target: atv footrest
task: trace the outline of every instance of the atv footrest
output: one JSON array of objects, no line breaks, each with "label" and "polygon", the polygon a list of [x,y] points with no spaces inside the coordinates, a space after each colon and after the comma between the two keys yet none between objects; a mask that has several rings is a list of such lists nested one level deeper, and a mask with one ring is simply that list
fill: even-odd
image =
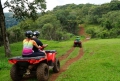
[{"label": "atv footrest", "polygon": [[52,53],[56,52],[56,50],[45,50],[46,53]]}]

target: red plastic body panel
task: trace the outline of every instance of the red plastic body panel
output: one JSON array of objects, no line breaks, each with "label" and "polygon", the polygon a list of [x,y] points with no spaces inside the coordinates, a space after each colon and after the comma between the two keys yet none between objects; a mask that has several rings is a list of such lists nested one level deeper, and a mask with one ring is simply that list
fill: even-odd
[{"label": "red plastic body panel", "polygon": [[[45,53],[46,51],[47,57],[45,56],[31,57],[20,57],[22,56],[18,57],[15,57],[11,58],[8,60],[10,64],[16,64],[18,62],[27,62],[31,64],[35,64],[39,63],[44,60],[48,61],[46,62],[50,61],[54,62],[55,60],[55,59],[57,52],[54,50],[46,50]],[[45,48],[43,47],[42,46],[40,50],[43,51],[44,51],[43,49]]]},{"label": "red plastic body panel", "polygon": [[56,53],[55,52],[53,53],[47,53],[47,61],[53,60],[51,61],[54,62],[55,61],[55,57]]},{"label": "red plastic body panel", "polygon": [[22,58],[12,58],[7,61],[11,64],[16,64],[18,62],[29,62],[31,64],[36,64],[40,62],[40,61],[47,60],[47,57],[40,57],[39,59],[39,57],[27,58],[29,59],[25,58],[21,57]]},{"label": "red plastic body panel", "polygon": [[80,44],[82,42],[80,41],[81,42],[74,41],[74,44]]}]

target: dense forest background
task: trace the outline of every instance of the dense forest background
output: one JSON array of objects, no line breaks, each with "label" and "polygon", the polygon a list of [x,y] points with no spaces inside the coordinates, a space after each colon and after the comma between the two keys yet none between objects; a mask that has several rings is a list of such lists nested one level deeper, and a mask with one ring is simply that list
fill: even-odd
[{"label": "dense forest background", "polygon": [[[120,1],[118,0],[111,0],[111,2],[109,3],[105,3],[100,5],[92,4],[86,3],[88,4],[77,4],[79,5],[73,4],[68,4],[60,6],[56,6],[53,10],[49,11],[46,11],[45,14],[37,14],[40,16],[36,19],[38,20],[33,21],[29,19],[22,21],[16,21],[16,19],[14,18],[12,18],[12,13],[5,13],[6,25],[10,43],[12,43],[20,41],[24,39],[24,33],[26,30],[30,30],[34,31],[37,30],[41,32],[40,38],[50,40],[57,40],[55,41],[67,40],[73,36],[78,34],[77,32],[79,28],[78,27],[82,25],[83,26],[85,27],[89,25],[96,25],[92,27],[92,26],[86,28],[86,32],[91,35],[92,38],[119,38],[120,36]],[[1,41],[2,40],[2,36],[0,36]],[[2,43],[0,40],[0,45],[2,45]]]},{"label": "dense forest background", "polygon": [[8,28],[18,24],[19,22],[20,21],[16,20],[16,18],[13,18],[13,14],[11,13],[4,13],[5,18],[6,28]]}]

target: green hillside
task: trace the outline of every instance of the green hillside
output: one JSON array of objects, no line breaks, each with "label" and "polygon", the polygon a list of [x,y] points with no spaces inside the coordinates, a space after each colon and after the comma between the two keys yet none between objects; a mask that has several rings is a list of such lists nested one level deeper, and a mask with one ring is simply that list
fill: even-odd
[{"label": "green hillside", "polygon": [[[60,6],[56,6],[53,10],[49,11],[47,11],[43,14],[38,14],[38,18],[34,21],[30,19],[29,18],[25,20],[18,23],[14,18],[12,18],[11,13],[5,13],[6,21],[7,32],[10,44],[11,54],[13,55],[10,57],[16,56],[20,56],[21,54],[22,47],[22,43],[21,41],[25,38],[24,33],[24,32],[28,30],[37,31],[35,30],[40,31],[40,39],[42,39],[43,43],[48,44],[48,46],[45,50],[56,50],[57,52],[57,57],[60,57],[66,53],[73,45],[73,41],[75,37],[75,36],[79,35],[79,33],[81,27],[85,29],[85,33],[84,34],[85,36],[80,35],[82,38],[82,42],[86,36],[90,36],[91,38],[89,41],[83,42],[83,46],[84,54],[81,59],[70,65],[67,69],[67,71],[63,72],[57,79],[57,81],[120,81],[119,73],[120,71],[120,55],[119,57],[120,51],[119,49],[120,45],[119,43],[120,39],[120,1],[118,0],[111,0],[111,2],[109,3],[105,3],[100,5],[92,4],[86,3],[88,4],[68,4]],[[11,66],[13,66],[8,63],[8,58],[5,57],[4,49],[3,47],[3,43],[4,42],[0,41],[0,81],[11,81],[9,73]],[[75,48],[70,54],[67,58],[61,61],[61,65],[62,67],[65,63],[65,62],[72,58],[76,57],[78,54],[80,49],[79,48]],[[36,79],[28,80],[31,81],[37,81]],[[2,35],[1,33],[0,38],[2,40]]]},{"label": "green hillside", "polygon": [[[76,62],[70,65],[65,72],[60,75],[56,81],[80,81],[78,80],[83,81],[119,81],[120,79],[119,75],[120,67],[119,63],[120,61],[119,57],[120,59],[119,53],[120,55],[120,51],[119,49],[120,45],[119,43],[120,39],[102,39],[98,40],[92,39],[86,42],[83,42],[83,45],[84,53],[83,57]],[[49,44],[49,45],[46,49],[46,50],[48,49],[53,50],[54,48],[57,52],[57,57],[59,57],[64,54],[73,46],[73,42],[72,40],[68,41],[60,42],[54,41],[50,41],[42,40],[43,42]],[[4,55],[4,51],[3,47],[0,47],[1,56],[0,59],[0,80],[3,81],[11,81],[9,73],[11,66],[8,62],[8,58],[5,58]],[[22,43],[20,42],[18,43],[11,44],[11,49],[13,56],[19,56],[21,55]],[[73,52],[65,59],[61,61],[61,66],[68,60],[77,56],[79,49],[80,48],[75,48]],[[38,81],[35,79],[31,79],[33,80],[28,80],[31,81]]]},{"label": "green hillside", "polygon": [[13,14],[11,13],[4,13],[5,19],[5,24],[6,28],[8,28],[18,24],[20,22],[15,19],[17,18],[13,18]]},{"label": "green hillside", "polygon": [[[110,3],[106,3],[99,5],[87,3],[88,4],[67,4],[59,6],[56,6],[53,10],[44,12],[44,15],[40,14],[38,14],[38,16],[36,20],[34,21],[30,19],[29,18],[23,21],[19,22],[19,24],[15,25],[14,26],[7,29],[7,31],[10,43],[18,42],[24,39],[24,33],[26,30],[30,30],[35,31],[37,30],[41,32],[41,38],[48,40],[53,40],[58,41],[65,40],[69,40],[72,36],[77,35],[78,35],[79,27],[82,26],[87,27],[86,33],[87,32],[90,36],[91,34],[91,38],[103,38],[101,39],[108,38],[119,38],[120,36],[120,15],[120,1],[116,0],[111,0],[111,2]],[[5,14],[7,20],[11,22],[6,22],[6,24],[12,24],[17,22],[11,19],[11,13],[6,13],[8,14]],[[0,42],[0,46],[4,43]],[[0,39],[2,39],[2,37],[0,34]]]}]

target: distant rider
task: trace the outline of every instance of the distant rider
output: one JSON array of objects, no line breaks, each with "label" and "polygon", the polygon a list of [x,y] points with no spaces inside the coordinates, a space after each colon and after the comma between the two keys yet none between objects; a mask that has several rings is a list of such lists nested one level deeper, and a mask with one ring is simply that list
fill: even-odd
[{"label": "distant rider", "polygon": [[76,38],[77,43],[78,42],[80,42],[80,37],[78,35]]}]

